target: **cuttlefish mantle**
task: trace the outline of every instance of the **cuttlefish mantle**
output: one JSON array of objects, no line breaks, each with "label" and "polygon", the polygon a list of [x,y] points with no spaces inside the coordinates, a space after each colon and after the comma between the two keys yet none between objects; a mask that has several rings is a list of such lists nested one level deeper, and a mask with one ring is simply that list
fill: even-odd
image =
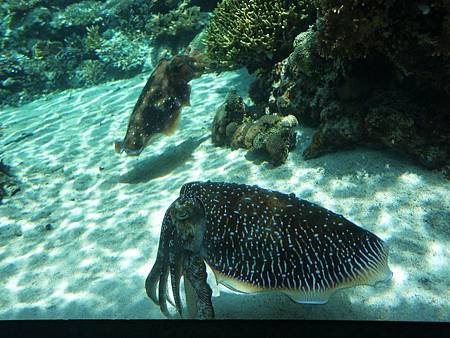
[{"label": "cuttlefish mantle", "polygon": [[222,182],[191,182],[182,186],[179,197],[169,207],[163,219],[157,257],[145,285],[148,296],[158,305],[164,314],[169,314],[167,306],[168,299],[169,275],[175,307],[181,315],[183,310],[180,295],[180,278],[184,276],[187,310],[199,318],[213,318],[212,290],[207,280],[206,265],[212,269],[218,282],[233,290],[244,293],[269,291],[282,292],[298,303],[309,304],[325,304],[335,291],[344,288],[387,281],[393,276],[388,265],[388,248],[385,242],[372,233],[360,227],[341,216],[320,206],[287,194],[247,185]]}]

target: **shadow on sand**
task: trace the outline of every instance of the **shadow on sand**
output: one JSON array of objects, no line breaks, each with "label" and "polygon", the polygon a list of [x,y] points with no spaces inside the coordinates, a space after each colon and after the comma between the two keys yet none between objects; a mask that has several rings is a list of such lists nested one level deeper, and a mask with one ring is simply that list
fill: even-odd
[{"label": "shadow on sand", "polygon": [[191,138],[176,146],[172,146],[162,153],[139,162],[134,168],[120,177],[119,178],[120,183],[136,184],[137,183],[147,182],[153,179],[165,176],[169,174],[184,163],[191,158],[192,154],[199,145],[210,136],[206,136],[201,138]]}]

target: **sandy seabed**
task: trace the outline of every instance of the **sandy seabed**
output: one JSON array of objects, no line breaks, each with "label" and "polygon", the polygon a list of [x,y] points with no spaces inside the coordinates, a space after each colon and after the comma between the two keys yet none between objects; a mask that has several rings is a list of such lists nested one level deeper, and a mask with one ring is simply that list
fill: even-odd
[{"label": "sandy seabed", "polygon": [[137,159],[114,154],[113,141],[124,137],[129,116],[149,74],[86,89],[68,91],[44,97],[29,104],[0,111],[0,121],[3,135],[0,139],[1,156],[22,183],[21,191],[0,205],[0,319],[165,318],[145,294],[144,281],[155,259],[161,222],[166,209],[178,195],[181,184],[197,180],[227,181],[251,184],[296,195],[326,207],[373,232],[387,242],[390,248],[390,266],[394,276],[390,283],[374,287],[364,286],[337,291],[326,305],[303,305],[294,303],[282,294],[268,293],[245,295],[235,293],[223,287],[214,287],[214,304],[217,318],[274,319],[334,319],[450,321],[450,184],[440,174],[425,170],[400,155],[385,151],[360,148],[327,155],[305,162],[300,155],[312,136],[311,128],[298,127],[298,147],[290,154],[286,164],[276,168],[249,155],[245,151],[213,147],[209,137],[214,111],[224,101],[227,91],[234,87],[245,97],[251,78],[245,71],[223,73],[218,76],[208,74],[192,81],[191,106],[183,109],[179,130],[173,136],[157,138]]}]

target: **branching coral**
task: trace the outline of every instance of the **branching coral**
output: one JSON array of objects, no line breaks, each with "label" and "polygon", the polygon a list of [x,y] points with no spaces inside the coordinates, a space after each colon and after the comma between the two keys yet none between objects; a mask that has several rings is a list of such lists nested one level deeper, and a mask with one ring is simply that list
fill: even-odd
[{"label": "branching coral", "polygon": [[142,69],[147,55],[148,55],[149,50],[136,41],[130,39],[119,31],[114,31],[109,39],[102,39],[100,46],[96,51],[99,60],[106,64],[111,65],[111,70],[115,70],[117,72],[131,73],[134,75]]},{"label": "branching coral", "polygon": [[99,1],[88,0],[81,2],[77,3],[67,6],[63,11],[59,12],[54,18],[52,22],[52,26],[58,29],[60,27],[85,27],[91,25],[98,24],[103,21],[108,17],[108,13],[105,13],[106,10]]},{"label": "branching coral", "polygon": [[186,46],[192,39],[206,24],[207,16],[200,12],[200,7],[194,6],[189,7],[189,1],[183,1],[178,7],[166,13],[157,13],[153,14],[145,27],[146,31],[150,32],[151,36],[158,45],[169,47],[174,55],[179,49]]},{"label": "branching coral", "polygon": [[246,1],[234,0],[223,0],[214,11],[214,16],[207,28],[206,44],[209,57],[221,67],[228,68],[238,66],[245,66],[251,71],[267,67],[287,56],[292,49],[292,43],[296,35],[307,28],[314,20],[313,9],[309,1],[293,0],[250,0]]}]

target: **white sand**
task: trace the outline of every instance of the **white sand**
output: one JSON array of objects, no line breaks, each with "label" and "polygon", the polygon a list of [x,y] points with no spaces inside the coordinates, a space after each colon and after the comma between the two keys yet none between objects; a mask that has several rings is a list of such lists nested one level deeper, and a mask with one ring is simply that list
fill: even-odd
[{"label": "white sand", "polygon": [[[340,213],[386,240],[391,247],[390,262],[394,275],[391,284],[377,287],[364,286],[338,291],[326,305],[299,305],[280,294],[239,295],[221,287],[220,296],[213,299],[217,318],[368,319],[450,321],[450,229],[450,184],[438,174],[423,169],[397,154],[363,148],[331,154],[305,162],[300,155],[308,142],[313,130],[299,127],[298,145],[286,164],[276,168],[265,162],[258,164],[244,151],[213,147],[208,137],[214,110],[222,103],[228,90],[234,86],[244,96],[250,79],[245,72],[230,72],[218,76],[206,75],[192,82],[191,106],[183,110],[180,129],[173,136],[157,139],[137,158],[115,155],[112,141],[124,136],[129,115],[148,75],[86,89],[57,94],[14,109],[6,109],[0,112],[3,135],[0,139],[2,156],[23,183],[21,192],[0,205],[0,319],[95,318],[164,318],[145,295],[144,280],[154,261],[163,213],[177,196],[182,184],[194,180],[228,181],[252,184],[297,195]],[[55,229],[45,230],[45,224],[51,224]]]}]

